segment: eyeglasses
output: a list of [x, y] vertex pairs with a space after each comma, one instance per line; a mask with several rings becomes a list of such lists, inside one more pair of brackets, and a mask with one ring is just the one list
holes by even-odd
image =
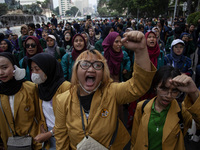
[[83, 60], [85, 61], [79, 61], [80, 67], [85, 70], [86, 70], [92, 66], [95, 70], [101, 70], [103, 68], [104, 64], [100, 61], [96, 61], [92, 62], [87, 61]]
[[31, 46], [33, 48], [37, 47], [36, 46], [36, 44], [32, 44], [34, 43], [30, 44], [26, 44], [25, 47], [28, 48]]
[[156, 89], [160, 91], [160, 96], [164, 97], [168, 96], [169, 92], [170, 93], [172, 98], [179, 98], [181, 96], [182, 92], [177, 89], [171, 89], [171, 92], [169, 88], [164, 88], [166, 87], [162, 88], [159, 87]]

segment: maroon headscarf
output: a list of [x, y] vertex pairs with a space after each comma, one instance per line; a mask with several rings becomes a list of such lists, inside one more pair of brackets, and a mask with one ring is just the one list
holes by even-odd
[[[157, 60], [160, 53], [160, 48], [156, 39], [156, 43], [155, 47], [149, 47], [147, 44], [147, 47], [150, 59], [153, 64], [157, 67]], [[150, 31], [145, 34], [146, 41], [150, 33], [153, 33], [155, 36], [156, 38], [156, 34], [152, 31]]]
[[121, 48], [120, 52], [115, 52], [113, 48], [113, 44], [118, 35], [120, 34], [116, 32], [112, 32], [108, 34], [108, 35], [104, 40], [102, 44], [104, 51], [104, 56], [107, 60], [107, 63], [109, 67], [110, 73], [112, 75], [119, 75], [120, 71], [120, 66], [123, 59], [123, 55], [122, 50]]
[[[72, 43], [73, 47], [72, 54], [72, 59], [75, 61], [78, 56], [84, 51], [86, 50], [86, 42], [84, 37], [80, 34], [77, 34], [73, 36]], [[74, 41], [77, 36], [83, 37], [82, 38], [84, 42], [84, 46], [82, 50], [76, 50], [74, 46]]]
[[[28, 36], [25, 41], [25, 46], [26, 44], [26, 42], [30, 39], [34, 40], [37, 46], [37, 50], [36, 54], [37, 54], [43, 52], [43, 49], [40, 43], [38, 38], [34, 36]], [[26, 50], [26, 56], [30, 58], [31, 57], [35, 55], [35, 54], [33, 55], [29, 55]]]

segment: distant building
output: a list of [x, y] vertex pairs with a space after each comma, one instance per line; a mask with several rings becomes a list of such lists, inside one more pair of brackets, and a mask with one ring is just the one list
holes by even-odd
[[5, 3], [5, 0], [0, 0], [0, 3]]
[[81, 14], [86, 15], [87, 15], [87, 11], [86, 13], [85, 9], [86, 11], [89, 6], [89, 4], [88, 0], [75, 0], [74, 3], [75, 6], [80, 10]]
[[71, 0], [59, 0], [59, 14], [63, 16], [65, 16], [65, 13], [66, 11], [71, 9]]
[[[31, 5], [32, 3], [36, 3], [38, 1], [36, 0], [15, 0], [20, 2], [20, 5]], [[44, 1], [45, 0], [43, 0], [43, 1]]]

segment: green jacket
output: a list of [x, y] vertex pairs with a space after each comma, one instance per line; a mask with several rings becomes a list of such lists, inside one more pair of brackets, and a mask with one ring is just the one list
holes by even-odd
[[169, 54], [170, 53], [171, 45], [171, 44], [174, 39], [174, 35], [173, 35], [169, 37], [168, 36], [167, 41], [165, 47], [166, 53]]
[[102, 45], [103, 39], [98, 40], [95, 44], [95, 49], [99, 51], [101, 54], [104, 50]]

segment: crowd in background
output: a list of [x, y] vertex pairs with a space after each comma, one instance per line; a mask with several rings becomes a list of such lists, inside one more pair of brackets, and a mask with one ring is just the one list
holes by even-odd
[[[70, 82], [72, 77], [72, 69], [77, 57], [83, 52], [87, 50], [97, 50], [106, 58], [110, 73], [110, 76], [114, 82], [123, 82], [129, 80], [131, 77], [133, 71], [134, 61], [134, 52], [122, 46], [121, 40], [124, 34], [125, 33], [136, 30], [141, 31], [145, 36], [148, 53], [151, 61], [157, 69], [165, 65], [173, 66], [173, 67], [178, 68], [181, 73], [192, 77], [196, 84], [200, 89], [200, 18], [199, 18], [197, 27], [193, 24], [187, 24], [185, 18], [181, 17], [176, 17], [173, 21], [173, 25], [169, 25], [167, 19], [163, 18], [146, 18], [148, 19], [141, 18], [137, 23], [135, 19], [129, 18], [125, 19], [121, 19], [117, 17], [112, 20], [107, 19], [95, 20], [89, 19], [82, 21], [76, 21], [70, 22], [64, 21], [58, 22], [54, 15], [51, 22], [38, 24], [33, 23], [21, 25], [21, 34], [20, 36], [13, 32], [8, 26], [5, 33], [0, 33], [0, 52], [9, 52], [17, 58], [20, 68], [26, 68], [26, 74], [25, 79], [30, 81], [34, 80], [31, 77], [31, 73], [29, 61], [33, 61], [37, 60], [34, 56], [39, 53], [48, 53], [58, 60], [61, 65], [64, 76], [64, 79]], [[134, 116], [134, 113], [138, 102], [144, 99], [152, 99], [156, 94], [149, 91], [135, 102], [128, 104], [128, 122], [124, 122], [127, 128], [131, 128]], [[119, 106], [119, 116], [122, 121], [124, 121], [123, 106]], [[183, 93], [179, 98], [178, 101], [182, 102], [185, 96]], [[42, 58], [39, 59], [38, 66], [42, 64]], [[49, 68], [46, 65], [45, 68]]]

